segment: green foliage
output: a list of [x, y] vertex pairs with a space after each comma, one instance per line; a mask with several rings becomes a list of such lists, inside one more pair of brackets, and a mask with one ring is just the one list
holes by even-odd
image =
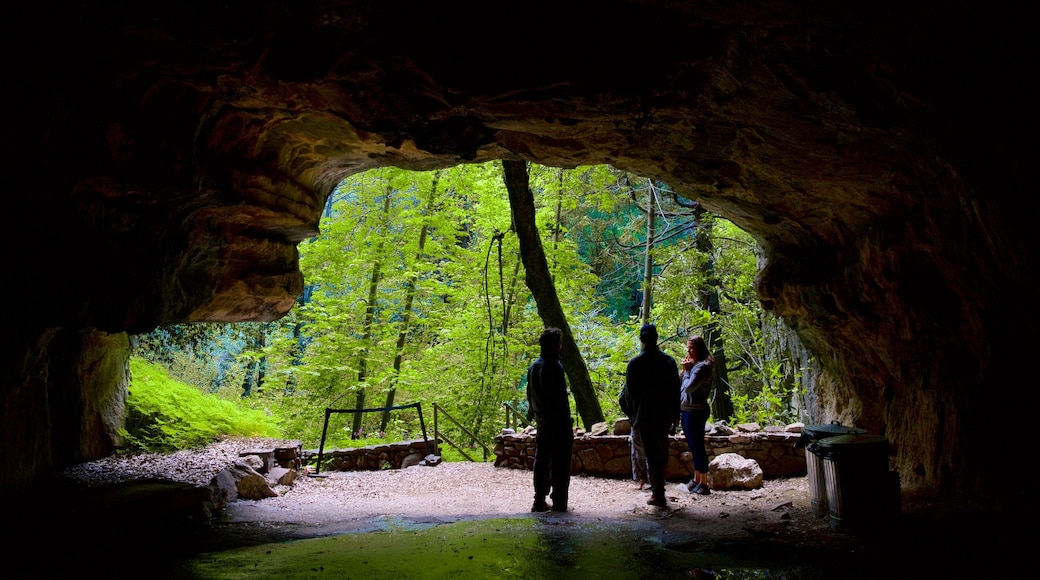
[[280, 433], [276, 420], [266, 413], [243, 408], [235, 402], [206, 395], [197, 388], [171, 379], [167, 371], [159, 365], [135, 357], [130, 360], [131, 383], [127, 404], [125, 427], [120, 432], [130, 449], [151, 452], [165, 452], [202, 446], [228, 435], [278, 437]]
[[797, 421], [798, 417], [796, 410], [789, 405], [791, 398], [791, 393], [778, 389], [767, 387], [754, 394], [738, 394], [733, 396], [734, 411], [733, 424], [756, 422], [763, 425], [782, 425]]
[[788, 366], [783, 362], [772, 362], [765, 371], [766, 377], [761, 388], [748, 390], [733, 395], [734, 414], [733, 423], [755, 422], [765, 425], [774, 425], [787, 424], [799, 420], [799, 410], [793, 403], [806, 391], [798, 378], [789, 376]]
[[[537, 355], [537, 337], [543, 327], [525, 284], [517, 237], [511, 233], [511, 214], [499, 163], [458, 167], [430, 174], [385, 169], [348, 178], [336, 189], [321, 236], [301, 245], [301, 271], [315, 291], [268, 342], [269, 383], [294, 387], [269, 389], [265, 396], [282, 398], [278, 406], [293, 437], [310, 440], [320, 437], [323, 408], [354, 408], [357, 394], [366, 393], [366, 408], [379, 407], [392, 387], [398, 403], [436, 402], [483, 441], [490, 441], [501, 427], [505, 402], [517, 402], [523, 397], [522, 382], [527, 367]], [[586, 336], [612, 336], [600, 329], [611, 321], [596, 314], [604, 309], [587, 290], [599, 283], [573, 243], [555, 227], [555, 201], [567, 198], [552, 181], [552, 190], [539, 193], [538, 219], [544, 247], [565, 309], [589, 357], [598, 351], [596, 342], [583, 342]], [[289, 364], [289, 327], [298, 323], [306, 346], [298, 365]], [[369, 303], [366, 283], [374, 263], [383, 264], [374, 303]], [[413, 434], [418, 429], [417, 419], [403, 414], [396, 428]], [[362, 429], [368, 434], [377, 429], [378, 413], [363, 416]], [[411, 284], [414, 289], [409, 326], [404, 328], [406, 298]], [[371, 334], [362, 332], [368, 312], [375, 316]], [[395, 348], [403, 331], [408, 336], [399, 353]], [[455, 429], [453, 422], [440, 425], [446, 432]], [[426, 233], [421, 252], [416, 240]], [[398, 369], [393, 363], [398, 353], [402, 360]], [[452, 439], [466, 439], [460, 431]]]
[[256, 359], [249, 356], [250, 352], [261, 339], [266, 325], [262, 323], [212, 324], [190, 324], [162, 326], [149, 333], [134, 336], [132, 342], [132, 355], [160, 365], [168, 371], [172, 378], [198, 387], [232, 401], [242, 396], [243, 384]]
[[603, 313], [616, 323], [638, 312], [643, 263], [641, 256], [645, 218], [634, 198], [638, 191], [631, 181], [646, 181], [606, 165], [578, 167], [572, 170], [532, 166], [530, 171], [532, 188], [548, 209], [553, 210], [552, 202], [559, 206], [559, 221], [552, 212], [543, 212], [545, 221], [538, 224], [546, 233], [561, 232], [573, 246], [595, 280], [593, 288]]
[[[458, 462], [469, 461], [462, 454], [461, 452], [448, 445], [444, 445], [442, 444], [439, 451], [442, 461], [447, 462]], [[468, 455], [479, 462], [483, 456], [481, 450], [472, 450], [467, 452]]]
[[[267, 411], [278, 417], [283, 435], [316, 446], [321, 438], [325, 408], [352, 409], [363, 399], [365, 408], [383, 407], [392, 391], [397, 405], [421, 402], [430, 437], [433, 402], [489, 445], [504, 423], [504, 404], [524, 401], [525, 370], [538, 354], [537, 338], [543, 326], [526, 285], [500, 164], [487, 162], [425, 173], [383, 168], [348, 177], [331, 194], [318, 236], [300, 244], [300, 267], [307, 285], [297, 307], [277, 322], [234, 325], [195, 325], [165, 328], [139, 338], [138, 353], [173, 369], [176, 376], [246, 408]], [[757, 242], [733, 224], [705, 212], [695, 202], [675, 195], [666, 185], [602, 165], [569, 170], [532, 166], [530, 173], [542, 243], [559, 296], [606, 418], [621, 416], [616, 402], [628, 360], [640, 351], [637, 337], [645, 255], [647, 197], [652, 194], [661, 213], [655, 233], [652, 320], [659, 325], [664, 350], [681, 359], [686, 336], [716, 328], [727, 351], [727, 380], [740, 418], [769, 422], [796, 415], [802, 375], [783, 350], [779, 321], [762, 311], [753, 286], [758, 267]], [[383, 437], [400, 440], [422, 437], [417, 412], [393, 410]], [[328, 444], [357, 445], [351, 413], [330, 420]], [[365, 413], [361, 420], [362, 437], [379, 436], [380, 413]], [[437, 427], [458, 442], [468, 439], [452, 422], [442, 421]], [[710, 311], [704, 306], [706, 293], [717, 293], [717, 308]]]

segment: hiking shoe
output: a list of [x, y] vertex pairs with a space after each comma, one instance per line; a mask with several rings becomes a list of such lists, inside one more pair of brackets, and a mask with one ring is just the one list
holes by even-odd
[[646, 504], [659, 507], [667, 507], [667, 499], [663, 496], [653, 496], [647, 500]]
[[557, 502], [552, 505], [551, 510], [551, 511], [556, 512], [566, 512], [567, 508], [566, 504], [561, 504]]
[[702, 484], [698, 483], [689, 491], [692, 493], [700, 495], [710, 495], [710, 489], [706, 486]]
[[687, 488], [690, 493], [693, 493], [694, 488], [698, 485], [700, 485], [694, 480], [690, 480], [686, 485]]
[[536, 500], [531, 508], [531, 512], [546, 512], [552, 509], [548, 503], [543, 500]]

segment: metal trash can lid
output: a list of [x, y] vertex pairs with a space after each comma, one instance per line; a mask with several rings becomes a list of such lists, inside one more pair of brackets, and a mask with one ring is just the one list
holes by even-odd
[[856, 434], [823, 438], [818, 443], [823, 453], [829, 456], [840, 454], [866, 454], [877, 453], [887, 456], [889, 443], [887, 437]]
[[833, 421], [829, 424], [810, 425], [803, 427], [803, 432], [811, 439], [821, 439], [834, 436], [843, 435], [864, 435], [868, 432], [864, 429], [848, 426], [841, 425], [839, 421]]

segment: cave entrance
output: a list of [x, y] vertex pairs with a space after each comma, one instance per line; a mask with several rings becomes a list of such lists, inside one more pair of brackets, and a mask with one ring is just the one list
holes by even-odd
[[[523, 406], [526, 368], [537, 352], [531, 345], [542, 325], [526, 287], [499, 161], [430, 171], [410, 171], [385, 167], [344, 178], [327, 199], [319, 235], [298, 245], [305, 288], [291, 312], [277, 322], [195, 325], [189, 350], [168, 336], [139, 341], [148, 351], [186, 354], [166, 358], [175, 375], [202, 388], [277, 413], [292, 438], [316, 444], [322, 436], [321, 416], [302, 409], [393, 407], [396, 399], [423, 400], [443, 406], [480, 437], [492, 441], [509, 407]], [[793, 348], [786, 327], [763, 310], [752, 287], [761, 251], [753, 237], [674, 191], [666, 184], [605, 165], [562, 169], [531, 164], [529, 182], [536, 201], [538, 226], [557, 292], [587, 364], [604, 416], [613, 420], [624, 362], [638, 351], [636, 331], [645, 310], [662, 331], [662, 347], [681, 359], [688, 334], [705, 334], [717, 355], [726, 361], [715, 391], [729, 398], [729, 406], [715, 405], [713, 420], [781, 424], [800, 420], [809, 357]], [[357, 415], [347, 432], [399, 440], [416, 434], [417, 419], [383, 414]]]

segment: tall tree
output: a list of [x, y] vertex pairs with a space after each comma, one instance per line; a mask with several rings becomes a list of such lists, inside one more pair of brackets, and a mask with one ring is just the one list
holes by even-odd
[[715, 272], [714, 247], [711, 232], [713, 217], [697, 203], [694, 212], [696, 221], [695, 242], [697, 249], [705, 256], [703, 278], [706, 282], [697, 289], [698, 300], [702, 308], [711, 314], [711, 319], [706, 328], [705, 337], [706, 342], [716, 359], [716, 370], [713, 381], [712, 414], [715, 420], [731, 420], [734, 410], [729, 388], [725, 344], [718, 320], [721, 310], [719, 296], [719, 281]]
[[[366, 396], [366, 382], [368, 378], [368, 362], [373, 341], [373, 327], [375, 323], [376, 304], [381, 276], [383, 261], [383, 246], [385, 245], [386, 235], [379, 236], [375, 251], [376, 258], [372, 266], [368, 296], [366, 303], [361, 342], [362, 346], [359, 352], [358, 369], [358, 381], [356, 389], [356, 410], [364, 409]], [[353, 416], [352, 432], [354, 437], [361, 438], [362, 434], [363, 413], [357, 411]], [[384, 219], [388, 219], [390, 209], [393, 190], [391, 185], [387, 184], [383, 207]]]
[[643, 280], [643, 299], [640, 313], [642, 324], [648, 324], [651, 320], [651, 315], [653, 288], [653, 273], [654, 268], [653, 253], [655, 238], [655, 222], [657, 213], [656, 194], [651, 181], [648, 190], [648, 201]]
[[250, 348], [255, 354], [255, 359], [253, 359], [252, 364], [247, 367], [247, 371], [243, 379], [242, 392], [242, 397], [247, 398], [251, 396], [256, 392], [260, 392], [263, 388], [266, 369], [266, 356], [264, 353], [266, 344], [267, 332], [267, 323], [255, 326], [254, 331], [250, 338], [254, 341]]
[[525, 268], [527, 285], [535, 300], [540, 318], [546, 326], [555, 326], [561, 329], [563, 336], [563, 347], [561, 355], [575, 400], [576, 409], [586, 428], [605, 419], [582, 356], [575, 342], [555, 289], [537, 227], [534, 198], [530, 189], [526, 161], [503, 160], [504, 181], [508, 192], [513, 218], [513, 226], [518, 235], [521, 257]]
[[[404, 348], [411, 330], [411, 321], [418, 277], [418, 267], [412, 269], [405, 283], [405, 300], [401, 314], [401, 322], [395, 349], [393, 368], [394, 375], [386, 395], [385, 407], [389, 408], [394, 405], [399, 375], [404, 356]], [[430, 225], [427, 213], [420, 228], [416, 253], [416, 263], [421, 262], [423, 256]], [[436, 171], [430, 187], [428, 200], [423, 211], [428, 213], [435, 207], [437, 188], [441, 171]], [[379, 432], [385, 433], [389, 422], [390, 412], [386, 409], [381, 415]]]

